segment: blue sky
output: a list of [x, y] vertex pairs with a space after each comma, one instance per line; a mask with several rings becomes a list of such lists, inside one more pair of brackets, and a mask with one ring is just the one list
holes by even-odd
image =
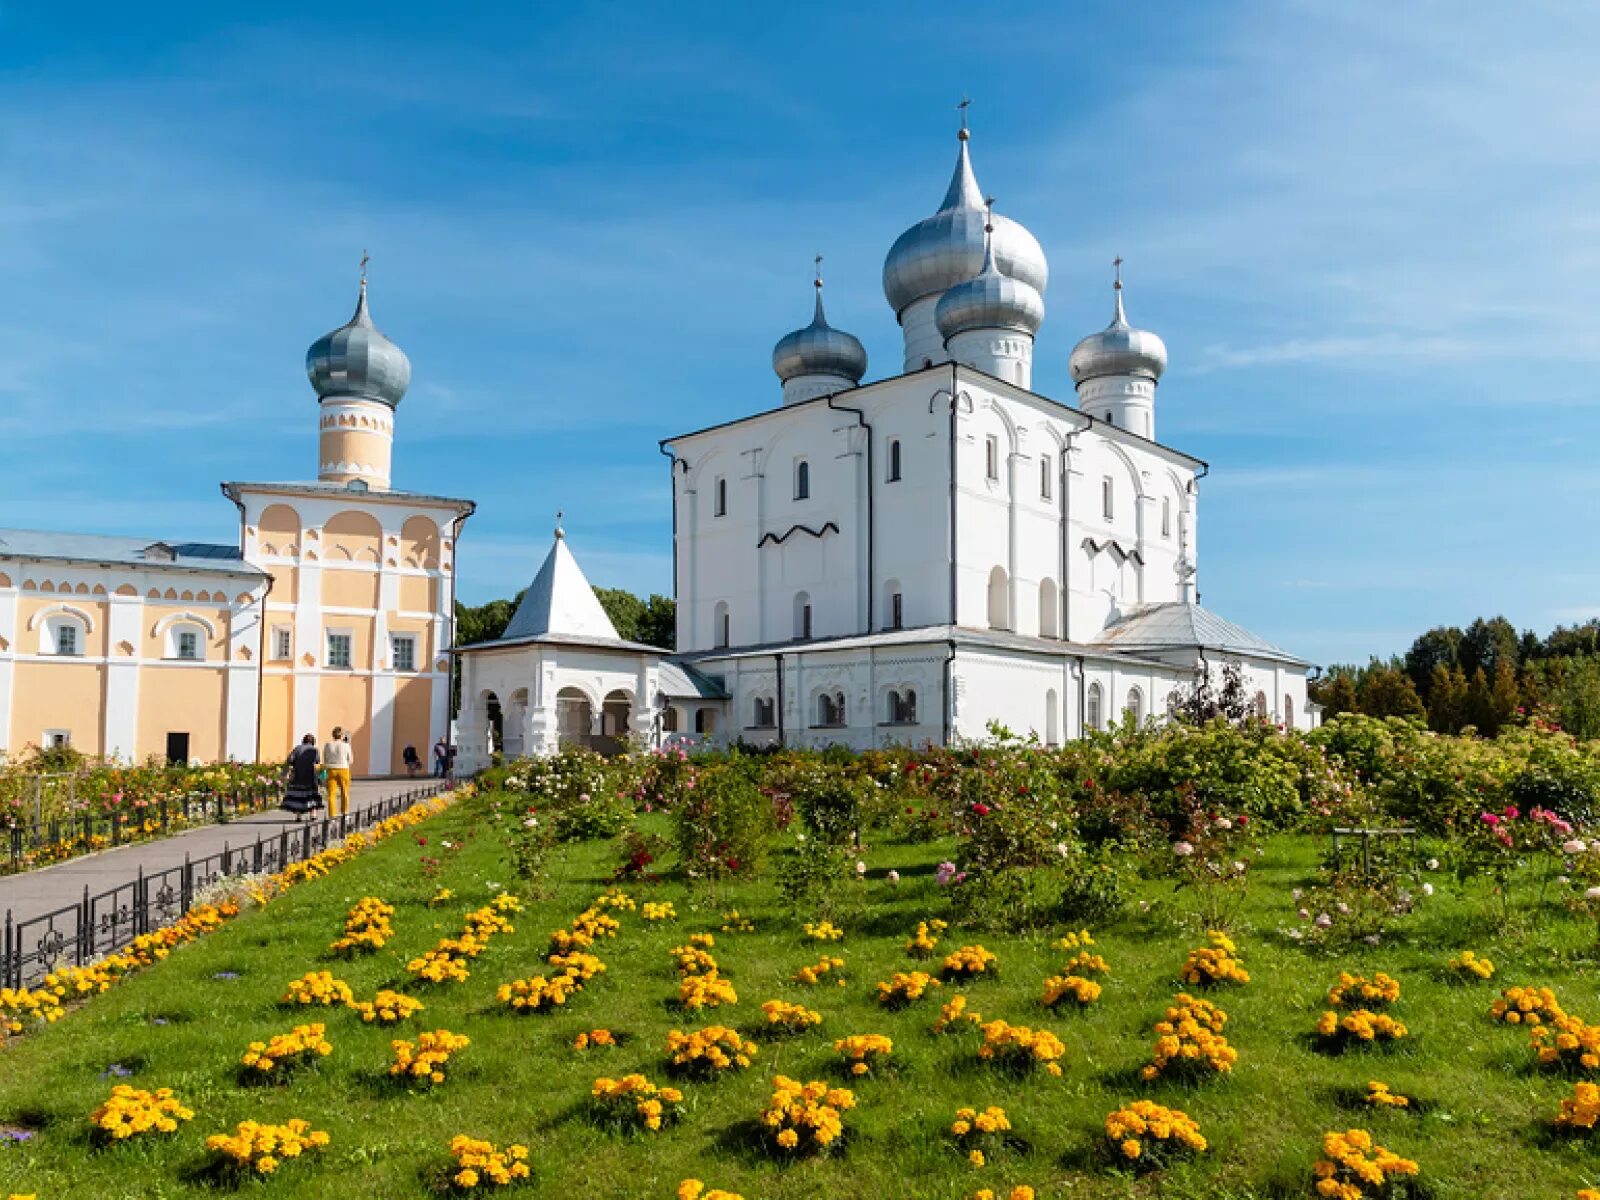
[[348, 317], [361, 249], [371, 249], [374, 318], [413, 358], [413, 388], [399, 410], [396, 483], [479, 500], [461, 552], [464, 599], [510, 594], [537, 569], [558, 506], [591, 579], [640, 591], [669, 589], [669, 493], [656, 440], [774, 404], [771, 343], [808, 317], [810, 256], [826, 253], [830, 318], [863, 337], [877, 377], [897, 369], [898, 330], [879, 288], [882, 257], [898, 232], [936, 207], [953, 161], [956, 99], [969, 92], [979, 182], [1039, 237], [1052, 265], [1034, 384], [1070, 400], [1065, 361], [1076, 339], [1107, 321], [1109, 259], [1125, 257], [1130, 317], [1166, 338], [1172, 362], [1157, 399], [1161, 439], [1211, 461], [1201, 505], [1201, 585], [1207, 606], [1324, 663], [1401, 650], [1421, 628], [1495, 612], [1537, 629], [1600, 614], [1600, 400], [1594, 378], [1600, 333], [1600, 8], [1578, 3], [1089, 3], [1028, 5], [285, 5], [79, 5], [68, 21], [44, 4], [0, 6], [0, 525], [229, 539], [234, 521], [217, 480], [307, 477], [314, 469], [315, 408], [301, 362], [308, 342]]

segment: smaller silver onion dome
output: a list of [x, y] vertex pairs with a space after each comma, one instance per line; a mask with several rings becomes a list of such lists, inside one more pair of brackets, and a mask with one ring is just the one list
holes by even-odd
[[1075, 385], [1092, 379], [1113, 376], [1139, 376], [1158, 382], [1168, 363], [1166, 345], [1156, 333], [1131, 327], [1126, 318], [1123, 303], [1119, 258], [1117, 262], [1118, 276], [1114, 283], [1115, 303], [1113, 319], [1105, 330], [1084, 337], [1070, 355], [1069, 370]]
[[357, 307], [351, 321], [315, 341], [306, 354], [306, 370], [311, 383], [320, 398], [341, 397], [374, 400], [395, 408], [408, 390], [411, 371], [409, 360], [402, 350], [375, 327], [367, 310], [367, 280], [363, 273]]
[[1013, 330], [1034, 335], [1042, 323], [1044, 312], [1042, 296], [1034, 287], [1002, 273], [996, 265], [993, 242], [992, 200], [987, 202], [991, 209], [991, 220], [986, 226], [987, 241], [982, 268], [979, 274], [947, 290], [941, 297], [935, 309], [935, 321], [940, 334], [947, 341], [961, 332], [980, 329]]
[[783, 383], [803, 375], [835, 375], [856, 385], [867, 370], [867, 356], [863, 345], [855, 336], [829, 326], [825, 316], [822, 295], [823, 282], [819, 273], [815, 281], [816, 296], [814, 318], [808, 326], [785, 335], [775, 346], [772, 357], [773, 369]]

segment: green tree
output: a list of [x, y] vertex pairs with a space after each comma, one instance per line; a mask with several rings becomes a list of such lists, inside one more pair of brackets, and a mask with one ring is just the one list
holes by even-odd
[[675, 648], [675, 601], [659, 594], [652, 594], [647, 601], [624, 589], [608, 588], [595, 588], [595, 593], [621, 638], [671, 650]]
[[522, 598], [521, 591], [512, 600], [499, 599], [490, 601], [480, 606], [470, 606], [457, 602], [455, 641], [457, 645], [471, 645], [498, 639], [502, 636]]
[[1456, 734], [1469, 722], [1469, 685], [1465, 675], [1458, 666], [1436, 663], [1432, 669], [1427, 701], [1429, 728], [1438, 732]]
[[1328, 675], [1310, 686], [1309, 690], [1310, 698], [1322, 707], [1324, 719], [1330, 719], [1340, 713], [1359, 711], [1360, 705], [1356, 686], [1346, 669], [1333, 668]]
[[1359, 710], [1371, 716], [1382, 717], [1392, 716], [1426, 718], [1426, 710], [1417, 689], [1408, 675], [1398, 667], [1374, 663], [1365, 673], [1359, 689]]
[[1486, 736], [1493, 736], [1512, 723], [1516, 719], [1522, 698], [1515, 669], [1507, 658], [1501, 658], [1498, 662], [1489, 685], [1487, 717], [1489, 723], [1481, 730]]
[[1469, 676], [1480, 667], [1488, 678], [1492, 676], [1500, 660], [1506, 659], [1514, 669], [1519, 663], [1518, 656], [1520, 640], [1515, 629], [1503, 615], [1486, 620], [1480, 618], [1473, 621], [1463, 633], [1458, 653], [1458, 663]]
[[1441, 666], [1451, 668], [1459, 665], [1459, 650], [1463, 636], [1461, 629], [1451, 626], [1438, 626], [1419, 636], [1405, 655], [1405, 670], [1426, 702], [1431, 705], [1431, 691], [1436, 669]]

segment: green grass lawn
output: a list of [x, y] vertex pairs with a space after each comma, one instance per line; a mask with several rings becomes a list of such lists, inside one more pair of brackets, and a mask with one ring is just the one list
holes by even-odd
[[[322, 1157], [285, 1163], [275, 1179], [244, 1187], [288, 1197], [419, 1197], [442, 1191], [450, 1137], [459, 1132], [530, 1146], [534, 1177], [525, 1194], [669, 1199], [688, 1175], [756, 1200], [808, 1197], [968, 1197], [978, 1188], [1033, 1184], [1042, 1197], [1271, 1197], [1307, 1195], [1322, 1132], [1364, 1125], [1391, 1149], [1420, 1162], [1426, 1195], [1443, 1198], [1565, 1198], [1600, 1178], [1600, 1149], [1551, 1138], [1547, 1124], [1571, 1081], [1537, 1070], [1523, 1032], [1491, 1023], [1484, 1013], [1502, 984], [1550, 984], [1572, 1012], [1600, 1019], [1589, 927], [1561, 918], [1536, 933], [1496, 939], [1473, 901], [1442, 894], [1404, 926], [1402, 942], [1356, 955], [1321, 958], [1288, 943], [1275, 931], [1292, 916], [1288, 890], [1311, 881], [1318, 847], [1306, 837], [1270, 840], [1236, 933], [1253, 982], [1218, 992], [1240, 1060], [1234, 1075], [1196, 1086], [1137, 1082], [1152, 1041], [1150, 1026], [1179, 987], [1175, 973], [1198, 933], [1179, 927], [1169, 884], [1142, 885], [1154, 908], [1094, 934], [1114, 973], [1090, 1012], [1053, 1016], [1038, 1006], [1042, 981], [1067, 957], [1050, 945], [1064, 929], [1017, 936], [948, 932], [941, 950], [978, 940], [999, 956], [1001, 976], [961, 988], [984, 1016], [1052, 1029], [1069, 1047], [1063, 1078], [1011, 1079], [977, 1062], [973, 1035], [937, 1037], [928, 1030], [951, 986], [898, 1013], [877, 1006], [872, 984], [912, 965], [902, 946], [919, 919], [945, 914], [932, 870], [949, 846], [874, 844], [860, 911], [833, 952], [846, 958], [848, 986], [801, 987], [789, 975], [821, 954], [767, 881], [729, 886], [713, 901], [674, 881], [629, 886], [635, 899], [673, 900], [679, 920], [658, 926], [623, 912], [621, 936], [596, 947], [609, 971], [555, 1016], [511, 1016], [494, 1001], [498, 984], [542, 970], [546, 938], [599, 894], [619, 856], [608, 843], [569, 847], [555, 858], [555, 897], [529, 906], [475, 963], [468, 983], [410, 986], [403, 966], [511, 880], [501, 849], [489, 834], [471, 836], [471, 803], [419, 826], [426, 848], [405, 833], [192, 945], [0, 1054], [0, 1124], [37, 1130], [30, 1141], [0, 1145], [0, 1189], [46, 1197], [167, 1197], [217, 1194], [203, 1168], [205, 1136], [246, 1119], [307, 1118], [333, 1138]], [[688, 1083], [685, 1121], [655, 1136], [606, 1133], [589, 1121], [586, 1099], [595, 1076], [639, 1070], [664, 1081], [666, 1032], [716, 1021], [755, 1035], [763, 1048], [752, 1070], [710, 1083]], [[776, 1073], [844, 1082], [831, 1041], [850, 1033], [885, 1033], [895, 1040], [891, 1071], [860, 1083], [840, 1154], [786, 1165], [754, 1148], [750, 1131]], [[1394, 973], [1405, 989], [1395, 1012], [1412, 1030], [1400, 1048], [1327, 1057], [1308, 1038], [1338, 969]], [[1100, 1131], [1106, 1112], [1144, 1095], [1198, 1118], [1212, 1151], [1159, 1177], [1137, 1178], [1106, 1165]], [[173, 1138], [96, 1149], [86, 1119], [118, 1080], [102, 1076], [118, 1063], [137, 1087], [173, 1087], [198, 1115]], [[290, 978], [329, 967], [364, 999], [386, 985], [420, 995], [428, 1010], [394, 1030], [365, 1026], [349, 1010], [284, 1010], [277, 1002]], [[285, 1086], [241, 1086], [236, 1063], [248, 1042], [317, 1018], [327, 1021], [333, 1054]], [[738, 989], [739, 1004], [695, 1017], [672, 1008], [677, 979], [666, 950], [704, 929], [716, 932], [715, 955]], [[473, 1039], [437, 1089], [409, 1091], [386, 1078], [390, 1039], [442, 1026]], [[968, 1166], [945, 1133], [958, 1106], [1005, 1106], [1018, 1144], [981, 1171]], [[394, 941], [374, 955], [347, 963], [326, 955], [348, 906], [369, 893], [397, 905]], [[825, 1014], [819, 1030], [781, 1042], [762, 1034], [760, 1003], [769, 998], [801, 1000]], [[1500, 970], [1494, 982], [1464, 987], [1443, 978], [1444, 959], [1466, 945], [1492, 956]], [[1423, 1103], [1419, 1112], [1372, 1112], [1351, 1101], [1375, 1077]], [[621, 1048], [574, 1052], [574, 1034], [600, 1025], [630, 1036]], [[723, 934], [721, 910], [736, 907], [755, 922], [755, 933]], [[442, 884], [458, 899], [435, 909], [425, 901]], [[443, 858], [438, 876], [423, 873], [423, 855]]]

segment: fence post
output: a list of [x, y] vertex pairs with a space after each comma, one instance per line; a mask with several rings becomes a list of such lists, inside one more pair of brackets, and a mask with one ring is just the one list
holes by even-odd
[[192, 864], [189, 853], [185, 851], [183, 871], [180, 893], [180, 915], [186, 914], [189, 910], [192, 902], [193, 881], [192, 876]]
[[147, 931], [148, 918], [145, 909], [147, 887], [141, 862], [138, 866], [135, 887], [131, 931], [132, 936], [136, 937]]
[[222, 855], [222, 863], [221, 876], [226, 877], [229, 873], [230, 846], [228, 841], [225, 840]]
[[[85, 961], [85, 941], [92, 939], [92, 921], [89, 888], [86, 883], [83, 892], [83, 898], [78, 910], [76, 949], [76, 959], [77, 965], [82, 966]], [[88, 939], [84, 936], [87, 929]]]
[[20, 987], [20, 978], [13, 982], [12, 972], [13, 954], [13, 921], [12, 912], [8, 907], [5, 919], [4, 950], [5, 956], [3, 968], [0, 968], [0, 986], [11, 987]]

